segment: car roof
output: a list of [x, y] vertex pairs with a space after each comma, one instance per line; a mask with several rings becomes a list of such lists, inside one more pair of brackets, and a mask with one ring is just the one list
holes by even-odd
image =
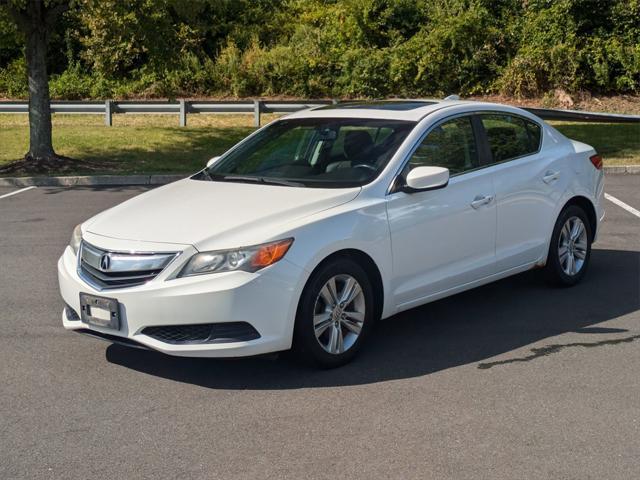
[[385, 100], [383, 101], [347, 102], [317, 107], [316, 110], [333, 110], [356, 109], [376, 110], [399, 111], [407, 111], [416, 109], [439, 103], [437, 100]]
[[[416, 122], [433, 112], [447, 108], [469, 106], [468, 111], [482, 110], [508, 111], [531, 117], [536, 117], [516, 107], [493, 103], [458, 100], [408, 99], [406, 100], [394, 100], [359, 102], [348, 102], [316, 107], [296, 112], [286, 117], [290, 119], [299, 118], [353, 118], [376, 119], [403, 120]], [[463, 111], [468, 109], [457, 109]]]

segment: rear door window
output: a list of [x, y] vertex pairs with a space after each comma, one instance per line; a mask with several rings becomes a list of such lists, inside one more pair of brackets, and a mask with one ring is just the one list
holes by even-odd
[[514, 115], [496, 113], [494, 114], [484, 114], [480, 115], [483, 126], [486, 132], [487, 138], [493, 158], [493, 163], [497, 163], [506, 161], [535, 153], [539, 150], [541, 138], [541, 130], [539, 125], [535, 123]]

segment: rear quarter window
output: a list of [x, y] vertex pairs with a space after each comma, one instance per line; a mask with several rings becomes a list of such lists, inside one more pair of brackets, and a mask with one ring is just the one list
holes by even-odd
[[535, 153], [539, 150], [541, 139], [541, 129], [539, 125], [535, 123], [514, 115], [497, 113], [495, 114], [484, 114], [480, 115], [481, 120], [487, 136], [488, 141], [492, 154], [494, 163], [498, 163], [528, 155]]

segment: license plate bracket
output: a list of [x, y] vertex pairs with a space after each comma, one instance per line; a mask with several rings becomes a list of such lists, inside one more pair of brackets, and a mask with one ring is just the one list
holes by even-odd
[[115, 330], [119, 330], [120, 326], [120, 313], [119, 304], [117, 300], [113, 298], [103, 297], [88, 294], [84, 293], [80, 293], [81, 321], [86, 324]]

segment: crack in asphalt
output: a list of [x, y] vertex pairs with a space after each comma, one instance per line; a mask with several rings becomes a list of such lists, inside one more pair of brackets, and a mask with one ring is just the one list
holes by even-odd
[[640, 334], [617, 339], [612, 339], [589, 343], [585, 342], [580, 342], [565, 344], [553, 344], [538, 348], [532, 348], [531, 350], [532, 354], [524, 357], [503, 360], [499, 361], [483, 363], [478, 364], [478, 369], [488, 369], [500, 365], [521, 362], [528, 362], [538, 358], [556, 353], [566, 348], [577, 347], [591, 348], [609, 345], [615, 345], [623, 343], [630, 343], [636, 340], [640, 339]]

